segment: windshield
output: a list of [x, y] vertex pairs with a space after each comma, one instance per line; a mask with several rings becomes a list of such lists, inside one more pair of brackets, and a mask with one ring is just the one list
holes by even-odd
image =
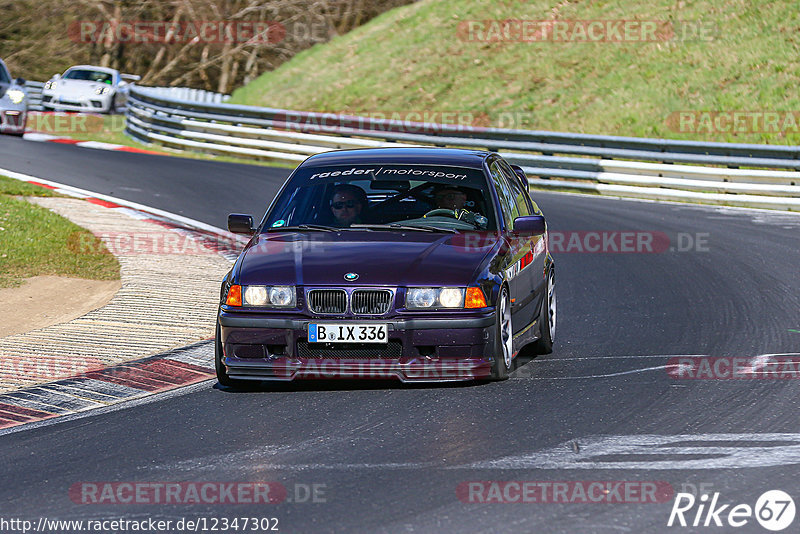
[[10, 83], [10, 75], [7, 71], [5, 67], [1, 62], [0, 65], [0, 83]]
[[112, 74], [105, 72], [83, 69], [73, 69], [65, 73], [63, 79], [81, 80], [105, 83], [108, 84], [112, 84]]
[[301, 168], [280, 195], [266, 218], [265, 231], [276, 231], [282, 228], [304, 225], [320, 225], [346, 228], [382, 225], [391, 230], [391, 225], [448, 230], [494, 230], [497, 226], [491, 198], [483, 172], [477, 169], [428, 165], [389, 165], [375, 164]]

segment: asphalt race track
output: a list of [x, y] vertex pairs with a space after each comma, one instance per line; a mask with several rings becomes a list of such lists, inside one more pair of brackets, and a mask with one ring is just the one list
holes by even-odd
[[[633, 231], [666, 233], [672, 248], [655, 253], [556, 252], [559, 318], [555, 352], [524, 361], [506, 383], [407, 387], [390, 383], [314, 382], [272, 386], [245, 392], [226, 391], [211, 381], [118, 410], [0, 435], [2, 466], [1, 508], [3, 517], [63, 519], [277, 517], [280, 532], [665, 532], [677, 492], [702, 489], [730, 507], [718, 517], [726, 523], [729, 509], [738, 504], [753, 506], [765, 491], [778, 489], [800, 499], [800, 383], [796, 379], [679, 379], [669, 374], [680, 355], [753, 359], [761, 354], [800, 353], [800, 267], [798, 251], [799, 215], [539, 193], [534, 195], [555, 233]], [[87, 149], [4, 138], [0, 140], [0, 167], [116, 196], [223, 226], [228, 212], [252, 212], [259, 218], [289, 170]], [[69, 488], [84, 482], [169, 482], [279, 482], [288, 491], [285, 501], [273, 504], [77, 504], [70, 499]], [[469, 502], [492, 496], [491, 491], [466, 493], [463, 488], [492, 488], [491, 484], [468, 486], [481, 481], [578, 482], [653, 482], [674, 492], [648, 503], [629, 495], [626, 502], [584, 503], [572, 493], [556, 502], [495, 502], [514, 499], [514, 491], [491, 503]], [[672, 527], [677, 532], [766, 532], [752, 516], [744, 527]], [[685, 514], [687, 522], [695, 521], [697, 505]]]
[[[4, 136], [0, 140], [0, 167], [86, 189], [98, 193], [115, 196], [202, 221], [222, 228], [226, 227], [228, 212], [251, 212], [259, 219], [290, 172], [288, 168], [256, 166], [195, 160], [179, 158], [81, 148], [52, 142], [35, 142]], [[214, 191], [204, 190], [204, 180], [198, 180], [198, 171], [216, 183]], [[143, 155], [148, 156], [146, 161], [141, 159]]]

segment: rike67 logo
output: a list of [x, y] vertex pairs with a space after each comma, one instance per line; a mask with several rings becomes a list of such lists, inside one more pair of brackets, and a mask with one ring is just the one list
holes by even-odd
[[756, 501], [754, 507], [744, 503], [735, 505], [730, 503], [724, 504], [720, 503], [720, 492], [715, 492], [709, 502], [709, 496], [705, 494], [701, 495], [698, 500], [692, 493], [677, 493], [667, 524], [668, 527], [677, 526], [707, 527], [711, 526], [724, 527], [741, 527], [746, 525], [754, 519], [764, 528], [771, 531], [782, 531], [793, 523], [796, 511], [794, 502], [791, 496], [780, 490], [770, 490], [762, 494]]

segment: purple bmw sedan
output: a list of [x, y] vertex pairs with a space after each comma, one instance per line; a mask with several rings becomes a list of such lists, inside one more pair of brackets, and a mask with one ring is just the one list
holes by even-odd
[[554, 264], [548, 250], [545, 218], [530, 197], [524, 173], [495, 153], [470, 150], [433, 148], [389, 148], [334, 151], [311, 156], [294, 170], [257, 226], [250, 215], [230, 214], [228, 221], [229, 231], [253, 236], [222, 283], [216, 330], [216, 374], [221, 385], [235, 387], [252, 381], [309, 378], [388, 378], [406, 381], [442, 381], [507, 378], [515, 357], [526, 344], [539, 353], [550, 353], [555, 335], [556, 311]]

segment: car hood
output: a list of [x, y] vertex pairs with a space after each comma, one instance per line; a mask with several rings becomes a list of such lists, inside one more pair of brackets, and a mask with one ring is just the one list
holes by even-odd
[[100, 87], [113, 87], [107, 84], [85, 80], [70, 80], [58, 79], [54, 93], [61, 96], [68, 97], [93, 96], [101, 96], [99, 95], [95, 95], [95, 90]]
[[[464, 234], [453, 234], [414, 232], [345, 231], [341, 232], [298, 233], [288, 232], [260, 234], [252, 240], [241, 256], [237, 279], [240, 284], [327, 286], [395, 286], [440, 285], [466, 286], [475, 282], [474, 278], [494, 245], [494, 239], [484, 240], [480, 246], [465, 246]], [[343, 277], [348, 273], [358, 273], [358, 280], [347, 282]]]

